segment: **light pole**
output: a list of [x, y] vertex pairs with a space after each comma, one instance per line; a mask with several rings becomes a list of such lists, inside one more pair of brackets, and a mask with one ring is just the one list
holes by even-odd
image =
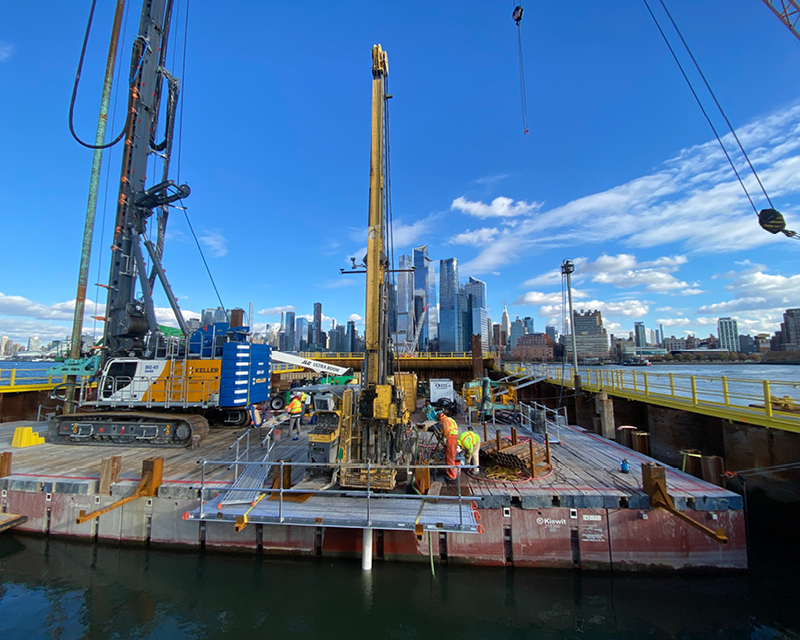
[[567, 259], [562, 262], [561, 266], [562, 276], [566, 276], [567, 288], [571, 338], [572, 346], [573, 364], [575, 387], [575, 392], [579, 391], [581, 386], [578, 366], [576, 340], [574, 317], [571, 286], [571, 275], [575, 269], [574, 264], [571, 260]]

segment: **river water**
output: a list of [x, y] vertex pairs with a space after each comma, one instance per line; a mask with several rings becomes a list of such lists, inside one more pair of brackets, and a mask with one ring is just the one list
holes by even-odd
[[517, 569], [437, 566], [435, 577], [427, 564], [375, 563], [372, 573], [362, 573], [358, 560], [302, 560], [100, 546], [6, 534], [0, 537], [0, 637], [5, 640], [51, 638], [62, 640], [92, 638], [329, 638], [411, 639], [434, 638], [507, 639], [512, 638], [585, 639], [755, 639], [800, 638], [797, 562], [774, 556], [756, 562], [749, 573], [717, 576], [651, 576], [619, 573], [602, 575]]

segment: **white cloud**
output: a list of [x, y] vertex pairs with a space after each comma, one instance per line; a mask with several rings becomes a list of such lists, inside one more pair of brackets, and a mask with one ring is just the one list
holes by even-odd
[[347, 320], [359, 324], [363, 323], [364, 320], [359, 314], [353, 313], [348, 316]]
[[[529, 214], [535, 207], [536, 216], [521, 217], [513, 236], [520, 251], [507, 252], [490, 243], [470, 263], [488, 272], [494, 266], [516, 262], [524, 255], [527, 261], [534, 254], [538, 238], [547, 237], [547, 248], [554, 248], [607, 242], [609, 237], [633, 247], [652, 247], [678, 243], [687, 251], [706, 253], [739, 251], [769, 244], [790, 242], [783, 236], [775, 236], [760, 229], [753, 211], [716, 141], [710, 141], [684, 150], [651, 173], [605, 191], [585, 196], [549, 210], [504, 199], [497, 207], [460, 198], [453, 202], [452, 208], [483, 217]], [[800, 154], [792, 155], [800, 146], [794, 142], [800, 131], [800, 102], [747, 124], [738, 130], [739, 136], [752, 149], [765, 150], [755, 154], [760, 177], [774, 199], [800, 193]], [[664, 257], [664, 262], [642, 263], [637, 268], [665, 268], [667, 273], [681, 264]], [[605, 270], [625, 268], [626, 253], [609, 261]], [[758, 194], [758, 185], [751, 175], [744, 180], [751, 193]], [[788, 216], [789, 228], [800, 226]], [[542, 283], [535, 279], [531, 287]]]
[[[627, 300], [619, 302], [605, 302], [597, 300], [583, 301], [579, 305], [581, 310], [600, 310], [604, 318], [609, 317], [637, 318], [649, 314], [649, 305], [637, 300]], [[561, 312], [561, 305], [546, 305], [541, 306], [539, 313], [541, 317], [560, 316]], [[580, 309], [576, 308], [575, 311]]]
[[419, 246], [422, 239], [430, 231], [433, 221], [436, 216], [432, 214], [426, 218], [417, 221], [411, 224], [407, 224], [397, 221], [393, 224], [392, 235], [393, 242], [396, 250], [407, 247]]
[[495, 186], [510, 176], [507, 174], [498, 174], [496, 175], [491, 175], [482, 177], [475, 180], [475, 183], [490, 187], [494, 187]]
[[498, 228], [483, 228], [472, 231], [470, 229], [463, 233], [457, 234], [450, 239], [447, 244], [467, 245], [480, 246], [484, 246], [492, 242], [499, 232]]
[[[551, 304], [561, 304], [562, 298], [561, 292], [545, 293], [537, 291], [530, 291], [517, 298], [512, 304], [517, 306], [522, 305]], [[586, 298], [587, 294], [581, 291], [573, 289], [572, 295], [574, 299]]]
[[4, 62], [13, 56], [15, 52], [16, 48], [14, 44], [3, 41], [0, 41], [0, 62]]
[[216, 230], [206, 232], [205, 234], [199, 237], [200, 242], [208, 248], [212, 257], [224, 257], [228, 252], [227, 241], [220, 231]]
[[501, 217], [502, 218], [519, 216], [531, 213], [541, 208], [542, 204], [535, 202], [530, 204], [524, 201], [516, 201], [507, 197], [497, 197], [488, 205], [480, 201], [470, 201], [462, 196], [457, 198], [452, 202], [451, 210], [458, 210], [464, 213], [481, 218]]
[[262, 309], [258, 311], [258, 315], [274, 316], [278, 316], [282, 313], [292, 311], [292, 312], [296, 311], [296, 307], [289, 305], [280, 306]]

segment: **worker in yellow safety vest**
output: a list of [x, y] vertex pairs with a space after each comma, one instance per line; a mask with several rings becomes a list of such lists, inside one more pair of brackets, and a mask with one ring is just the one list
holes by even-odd
[[287, 407], [287, 410], [290, 416], [290, 423], [289, 430], [292, 435], [292, 439], [295, 441], [299, 439], [300, 429], [300, 422], [303, 412], [303, 406], [299, 394], [295, 394]]
[[469, 426], [467, 430], [458, 437], [458, 445], [465, 451], [465, 464], [479, 466], [480, 436], [474, 432], [472, 426]]
[[449, 468], [446, 469], [446, 478], [452, 480], [456, 480], [458, 476], [458, 471], [455, 467], [456, 463], [456, 454], [458, 435], [458, 427], [456, 422], [442, 411], [438, 417], [442, 434], [445, 444], [445, 463]]

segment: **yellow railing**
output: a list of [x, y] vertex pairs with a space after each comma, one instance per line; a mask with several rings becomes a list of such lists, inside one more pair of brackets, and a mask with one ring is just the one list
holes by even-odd
[[[735, 378], [723, 376], [690, 375], [644, 370], [612, 368], [580, 369], [582, 388], [588, 391], [604, 391], [612, 395], [645, 401], [664, 406], [692, 411], [743, 422], [800, 433], [800, 382]], [[574, 387], [574, 377], [572, 369], [562, 369], [558, 367], [541, 367], [548, 382]]]
[[[301, 352], [296, 355], [304, 358], [320, 360], [341, 359], [364, 359], [364, 352]], [[445, 353], [435, 352], [419, 352], [412, 355], [395, 354], [402, 358], [432, 359], [471, 359], [472, 355], [471, 352], [449, 352]], [[485, 354], [484, 357], [492, 357], [491, 354]]]
[[0, 368], [0, 393], [16, 393], [20, 392], [46, 390], [51, 389], [57, 385], [66, 382], [66, 376], [53, 376], [47, 374], [48, 366], [36, 369]]

